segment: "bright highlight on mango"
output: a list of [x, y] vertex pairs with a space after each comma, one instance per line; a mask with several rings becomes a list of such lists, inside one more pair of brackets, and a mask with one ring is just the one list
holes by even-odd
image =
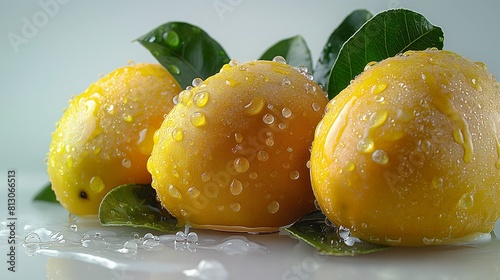
[[153, 144], [153, 134], [160, 126], [164, 117], [174, 105], [172, 98], [182, 90], [176, 80], [159, 64], [133, 64], [115, 70], [93, 84], [85, 91], [70, 101], [69, 106], [60, 120], [53, 134], [48, 155], [47, 168], [53, 189], [60, 203], [70, 212], [77, 215], [92, 215], [97, 214], [100, 202], [108, 191], [122, 184], [128, 183], [147, 184], [151, 182], [151, 176], [146, 168], [146, 162], [150, 155]]

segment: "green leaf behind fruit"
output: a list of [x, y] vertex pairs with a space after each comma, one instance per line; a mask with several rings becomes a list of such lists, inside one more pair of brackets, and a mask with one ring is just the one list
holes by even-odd
[[36, 201], [43, 201], [55, 203], [59, 203], [54, 192], [51, 187], [52, 187], [51, 183], [50, 182], [43, 186], [42, 189], [34, 196], [33, 200]]
[[175, 233], [183, 228], [177, 227], [177, 220], [165, 211], [156, 199], [156, 191], [149, 185], [127, 184], [116, 187], [106, 194], [100, 205], [98, 215], [100, 223], [105, 226], [127, 226], [153, 229], [169, 233]]
[[336, 28], [330, 36], [321, 53], [318, 61], [314, 69], [314, 78], [316, 82], [324, 88], [326, 88], [332, 67], [342, 46], [364, 23], [372, 17], [372, 14], [366, 10], [355, 10], [343, 20], [341, 24]]
[[217, 73], [224, 64], [228, 63], [230, 59], [221, 45], [212, 38], [204, 31], [199, 27], [183, 22], [168, 22], [156, 28], [136, 40], [149, 50], [158, 61], [162, 65], [172, 74], [183, 88], [191, 85], [193, 79], [198, 78], [205, 79]]
[[374, 61], [379, 61], [391, 57], [409, 50], [423, 50], [434, 47], [439, 49], [443, 48], [444, 35], [442, 29], [433, 25], [422, 15], [412, 11], [403, 9], [396, 9], [382, 12], [376, 15], [364, 24], [342, 47], [331, 71], [327, 88], [327, 91], [330, 99], [334, 97], [342, 90], [349, 85], [350, 81], [362, 72], [367, 63]]
[[305, 216], [286, 229], [289, 232], [295, 237], [318, 249], [321, 254], [340, 256], [351, 256], [371, 253], [386, 250], [390, 247], [363, 242], [357, 242], [350, 246], [345, 243], [338, 235], [336, 228], [329, 226], [325, 223], [325, 216], [321, 211], [317, 211]]
[[271, 60], [277, 56], [281, 56], [285, 58], [288, 64], [296, 67], [300, 66], [304, 66], [312, 72], [312, 60], [310, 51], [304, 38], [299, 35], [294, 37], [293, 37], [282, 40], [278, 42], [265, 51], [262, 55], [260, 59], [263, 60]]

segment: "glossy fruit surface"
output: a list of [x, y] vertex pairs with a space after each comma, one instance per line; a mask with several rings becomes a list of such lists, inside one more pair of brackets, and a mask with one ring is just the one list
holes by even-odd
[[316, 130], [311, 159], [311, 173], [314, 192], [322, 210], [332, 222], [350, 230], [352, 235], [371, 242], [390, 245], [411, 246], [450, 243], [466, 239], [478, 233], [488, 233], [492, 230], [500, 212], [500, 87], [483, 63], [474, 63], [452, 52], [432, 50], [409, 52], [368, 66], [354, 81], [328, 104], [326, 114]]
[[178, 83], [162, 66], [155, 64], [135, 64], [116, 69], [93, 84], [85, 91], [70, 101], [69, 106], [58, 123], [50, 145], [47, 165], [52, 187], [60, 203], [70, 212], [77, 215], [90, 215], [97, 214], [99, 204], [105, 194], [114, 187], [127, 183], [147, 184], [151, 182], [151, 176], [145, 167], [153, 145], [153, 134], [160, 126], [164, 117], [173, 106], [173, 98], [181, 89]]
[[315, 127], [321, 118], [327, 101], [326, 94], [310, 79], [310, 74], [304, 73], [284, 63], [272, 61], [255, 61], [239, 64], [233, 61], [223, 67], [219, 73], [203, 81], [195, 79], [192, 84], [196, 87], [179, 93], [178, 103], [170, 112], [155, 136], [155, 143], [148, 167], [153, 177], [153, 185], [163, 206], [182, 223], [187, 223], [194, 227], [232, 231], [259, 232], [275, 231], [281, 226], [287, 225], [314, 209], [314, 201], [307, 164], [310, 157], [310, 149]]

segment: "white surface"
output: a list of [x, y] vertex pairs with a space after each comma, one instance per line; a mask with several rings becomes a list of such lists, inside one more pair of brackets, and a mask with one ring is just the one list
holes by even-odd
[[[0, 180], [4, 181], [7, 168], [16, 168], [19, 178], [18, 199], [20, 226], [23, 227], [50, 214], [49, 221], [67, 221], [65, 210], [30, 203], [32, 193], [47, 181], [43, 159], [47, 151], [54, 125], [70, 97], [81, 92], [101, 74], [107, 73], [131, 60], [138, 62], [155, 60], [147, 50], [132, 40], [165, 22], [172, 21], [186, 21], [200, 26], [221, 44], [231, 57], [243, 61], [257, 58], [269, 46], [281, 39], [299, 34], [306, 39], [315, 61], [332, 30], [354, 9], [365, 8], [374, 13], [390, 8], [401, 7], [413, 9], [423, 14], [433, 23], [442, 27], [445, 32], [445, 48], [462, 54], [474, 60], [485, 62], [496, 76], [500, 76], [499, 38], [498, 34], [500, 1], [436, 1], [382, 0], [344, 1], [338, 0], [296, 1], [233, 0], [135, 1], [77, 1], [67, 0], [13, 1], [0, 1], [0, 134]], [[489, 249], [453, 250], [396, 250], [371, 256], [351, 258], [323, 258], [315, 256], [309, 247], [291, 240], [281, 242], [279, 238], [267, 244], [274, 252], [265, 256], [257, 254], [243, 258], [220, 255], [214, 255], [230, 274], [232, 280], [237, 272], [242, 274], [241, 279], [257, 278], [264, 273], [272, 273], [273, 279], [308, 279], [323, 279], [327, 276], [331, 279], [483, 279], [498, 278], [500, 257], [497, 243]], [[102, 279], [148, 279], [139, 274], [121, 275], [99, 266], [67, 259], [49, 259], [41, 255], [29, 257], [19, 248], [18, 273], [6, 275], [5, 252], [5, 240], [0, 238], [0, 279], [44, 279], [45, 271], [58, 267], [75, 269], [71, 278]], [[7, 216], [5, 206], [6, 191], [3, 184], [0, 190], [0, 222]], [[203, 256], [187, 254], [189, 268], [194, 270]], [[11, 42], [12, 33], [24, 37], [23, 43], [16, 45]], [[226, 11], [217, 10], [213, 4], [229, 5]], [[293, 275], [285, 274], [297, 267], [303, 269]], [[25, 26], [36, 23], [35, 29]], [[158, 273], [149, 279], [161, 278]], [[48, 10], [43, 3], [51, 3]], [[186, 272], [179, 275], [187, 278]]]

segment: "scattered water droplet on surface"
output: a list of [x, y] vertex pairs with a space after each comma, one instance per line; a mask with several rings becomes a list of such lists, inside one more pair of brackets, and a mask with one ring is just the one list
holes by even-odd
[[206, 123], [206, 118], [204, 113], [199, 111], [192, 113], [190, 120], [192, 125], [196, 127], [200, 127], [205, 125]]
[[273, 214], [277, 213], [279, 210], [280, 204], [276, 201], [275, 200], [271, 201], [267, 206], [266, 209], [268, 213]]
[[176, 141], [182, 141], [184, 136], [184, 133], [181, 127], [177, 127], [172, 130], [172, 138]]
[[91, 178], [89, 184], [90, 190], [96, 193], [99, 193], [104, 190], [105, 186], [105, 185], [101, 177], [97, 176], [95, 176]]
[[198, 78], [194, 78], [192, 81], [192, 86], [195, 87], [199, 86], [203, 81], [201, 78], [197, 77]]
[[234, 179], [233, 180], [230, 185], [230, 191], [232, 195], [238, 195], [242, 192], [243, 188], [243, 185], [240, 180]]
[[292, 111], [289, 108], [285, 107], [282, 109], [282, 113], [283, 117], [288, 118], [292, 115]]
[[180, 41], [178, 33], [173, 30], [169, 30], [162, 35], [163, 39], [168, 45], [172, 47], [176, 47], [179, 45]]
[[265, 114], [263, 117], [263, 119], [264, 123], [268, 124], [268, 125], [273, 123], [274, 121], [274, 116], [270, 114]]
[[234, 167], [237, 172], [241, 173], [245, 172], [249, 169], [250, 165], [249, 160], [243, 157], [239, 157], [235, 159], [234, 163]]
[[122, 166], [125, 168], [130, 168], [131, 166], [131, 161], [129, 159], [125, 158], [122, 160]]
[[266, 103], [265, 99], [261, 96], [257, 96], [259, 97], [256, 97], [249, 103], [244, 107], [244, 110], [247, 115], [255, 115], [260, 113], [264, 108], [266, 104]]
[[257, 152], [257, 156], [258, 160], [263, 161], [265, 161], [269, 159], [269, 154], [265, 151], [263, 150], [261, 150]]
[[298, 171], [294, 170], [295, 171], [291, 171], [289, 174], [290, 179], [295, 180], [296, 180], [300, 177], [300, 173]]
[[282, 86], [287, 86], [291, 85], [291, 80], [288, 78], [286, 77], [282, 79]]
[[170, 185], [168, 191], [168, 192], [172, 197], [176, 198], [180, 197], [180, 192], [172, 185]]
[[467, 193], [463, 195], [462, 196], [459, 201], [458, 204], [459, 207], [464, 209], [468, 209], [472, 207], [473, 207], [474, 203], [474, 197], [472, 194], [468, 193]]
[[209, 93], [206, 91], [203, 91], [196, 93], [193, 98], [194, 105], [200, 108], [204, 107], [208, 103], [209, 97]]
[[372, 160], [376, 163], [383, 165], [387, 164], [389, 160], [389, 158], [387, 154], [384, 150], [378, 149], [379, 150], [375, 150], [372, 154]]
[[369, 153], [373, 151], [374, 149], [374, 144], [373, 140], [369, 139], [363, 139], [358, 142], [357, 147], [358, 152], [363, 153]]
[[276, 62], [286, 64], [286, 59], [284, 57], [280, 56], [276, 56], [271, 60], [274, 62]]
[[236, 203], [232, 203], [231, 202], [230, 207], [234, 212], [236, 212], [240, 211], [241, 207], [241, 205], [239, 203], [235, 202]]

